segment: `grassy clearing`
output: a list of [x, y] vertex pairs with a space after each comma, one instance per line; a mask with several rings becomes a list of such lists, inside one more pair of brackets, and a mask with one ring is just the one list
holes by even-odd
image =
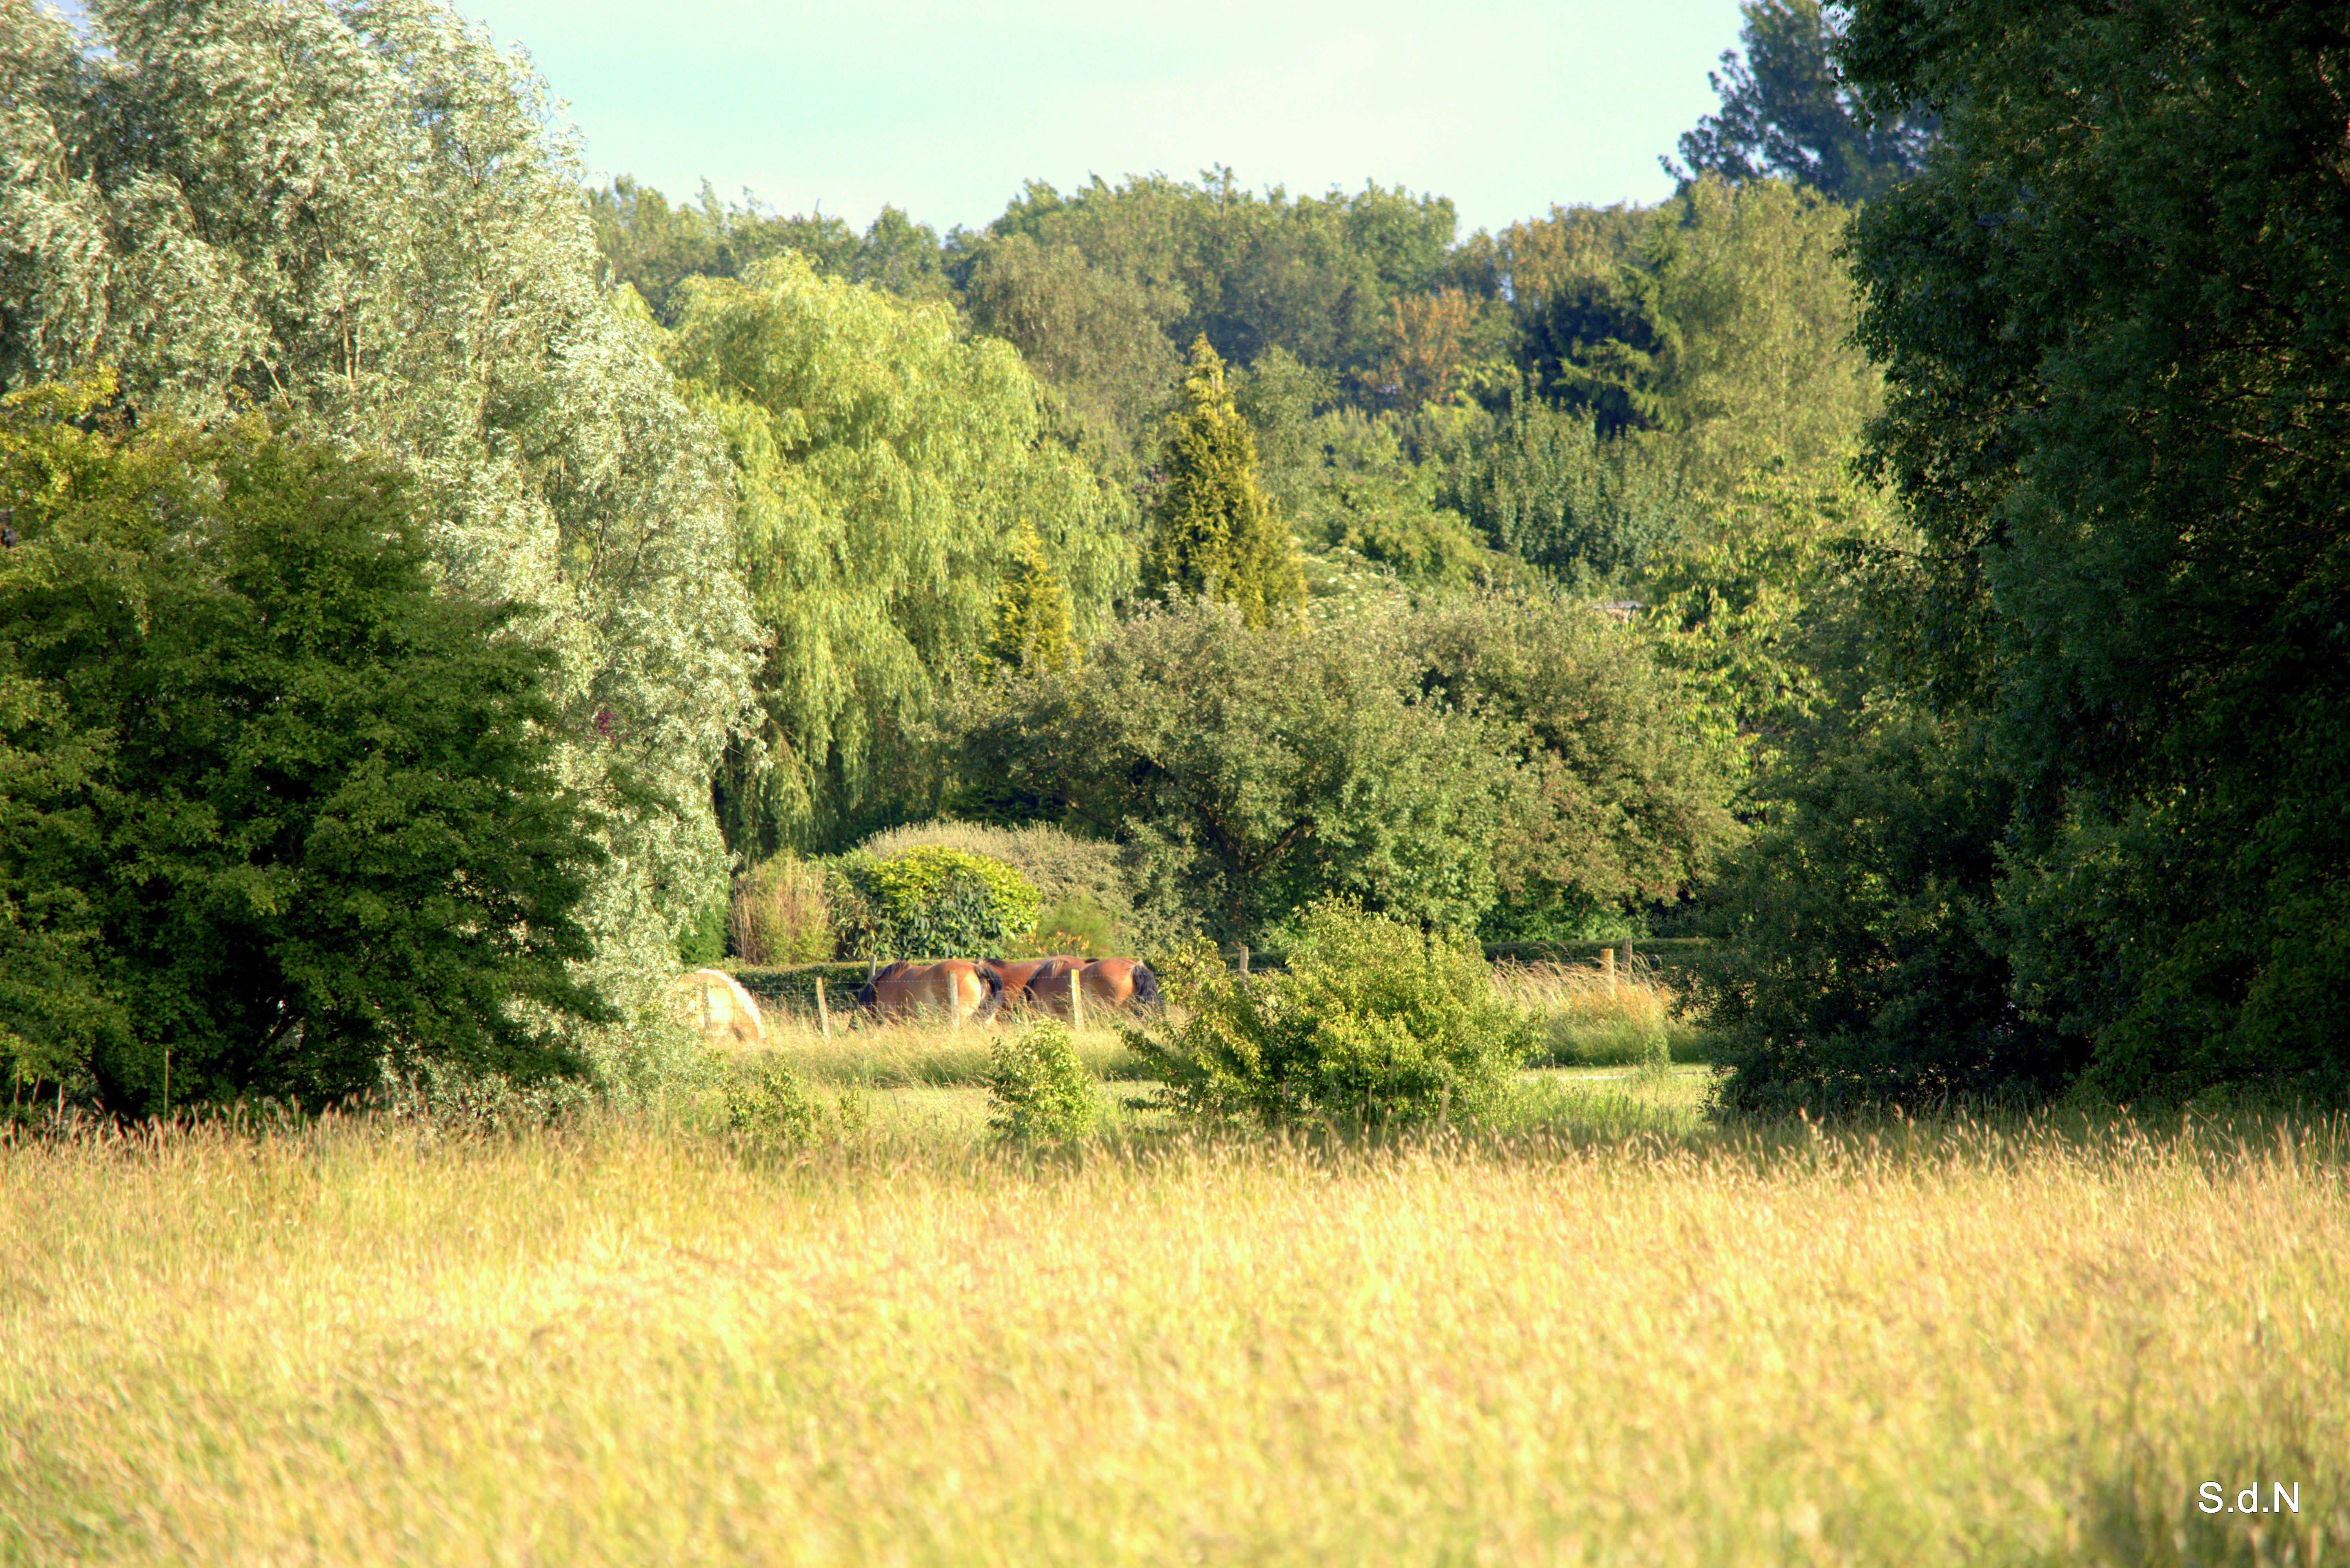
[[1515, 1005], [1535, 1011], [1542, 1018], [1547, 1044], [1541, 1061], [1552, 1065], [1629, 1066], [1660, 1059], [1694, 1064], [1711, 1059], [1706, 1033], [1676, 1014], [1680, 994], [1659, 968], [1636, 957], [1634, 963], [1607, 971], [1593, 962], [1545, 962], [1496, 967], [1494, 982], [1498, 991]]
[[[1877, 1137], [1552, 1135], [1369, 1150], [1157, 1138], [1051, 1161], [978, 1155], [967, 1137], [874, 1115], [858, 1138], [784, 1159], [746, 1158], [725, 1140], [639, 1118], [425, 1147], [411, 1130], [338, 1124], [254, 1142], [200, 1133], [133, 1147], [89, 1141], [0, 1146], [0, 1560], [513, 1563], [1378, 1562], [1707, 1563], [2311, 1563], [2349, 1548], [2350, 1220], [2338, 1130], [2165, 1139], [1897, 1127]], [[2299, 1484], [2299, 1514], [2203, 1516], [2191, 1500], [2201, 1482]], [[1624, 1097], [1588, 1075], [1548, 1075], [1539, 1093]], [[1681, 1079], [1625, 1083], [1664, 1102]], [[973, 1093], [925, 1085], [874, 1100]]]
[[[768, 1000], [759, 1002], [768, 1049], [796, 1074], [815, 1084], [877, 1087], [912, 1085], [973, 1085], [984, 1082], [989, 1070], [991, 1044], [1002, 1030], [1020, 1027], [1031, 1015], [1008, 1011], [1001, 1019], [952, 1029], [941, 1022], [874, 1024], [837, 1012], [827, 1039], [814, 1012]], [[1080, 1059], [1098, 1075], [1113, 1079], [1133, 1076], [1139, 1067], [1115, 1025], [1097, 1019], [1075, 1033], [1073, 1043]]]

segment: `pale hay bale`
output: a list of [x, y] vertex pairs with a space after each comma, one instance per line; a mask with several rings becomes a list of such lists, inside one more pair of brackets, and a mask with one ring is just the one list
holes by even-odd
[[700, 969], [672, 981], [669, 988], [673, 1007], [681, 1020], [694, 1027], [709, 1044], [731, 1043], [743, 1048], [764, 1046], [764, 1023], [756, 1000], [731, 975], [713, 969]]

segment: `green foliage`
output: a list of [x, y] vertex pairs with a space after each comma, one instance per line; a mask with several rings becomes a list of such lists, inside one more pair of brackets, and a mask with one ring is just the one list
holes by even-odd
[[974, 329], [1013, 342], [1034, 374], [1049, 389], [1059, 426], [1098, 470], [1129, 484], [1139, 477], [1148, 428], [1166, 404], [1180, 375], [1180, 358], [1161, 329], [1167, 317], [1181, 309], [1180, 295], [1096, 268], [1073, 246], [1042, 247], [1024, 234], [982, 244], [972, 258], [964, 296]]
[[1118, 514], [1074, 456], [1046, 438], [1035, 384], [1008, 345], [964, 337], [951, 313], [817, 276], [805, 259], [788, 254], [759, 265], [743, 281], [697, 280], [673, 347], [674, 363], [725, 431], [740, 483], [737, 539], [756, 615], [773, 640], [757, 684], [764, 718], [760, 745], [739, 748], [725, 766], [720, 791], [729, 837], [741, 852], [765, 856], [780, 845], [835, 842], [879, 804], [919, 801], [942, 772], [920, 733], [951, 675], [978, 658], [990, 635], [998, 592], [1024, 526], [1032, 529], [1067, 591], [1071, 621], [1087, 634], [1131, 581], [1132, 556]]
[[1922, 171], [1939, 118], [1918, 103], [1881, 119], [1868, 113], [1837, 58], [1842, 20], [1855, 6], [1827, 0], [1743, 0], [1745, 59], [1731, 50], [1721, 56], [1723, 73], [1708, 77], [1722, 105], [1679, 139], [1679, 151], [1688, 168], [1671, 171], [1683, 179], [1710, 174], [1738, 183], [1776, 179], [1801, 183], [1841, 202], [1873, 199]]
[[1076, 659], [1066, 587], [1034, 530], [1024, 523], [1019, 529], [1011, 561], [999, 589], [985, 651], [989, 658], [1010, 670], [1066, 668]]
[[1687, 508], [1677, 472], [1653, 449], [1602, 437], [1596, 421], [1523, 397], [1514, 399], [1506, 421], [1493, 437], [1451, 462], [1439, 496], [1492, 545], [1583, 589], [1621, 582], [1664, 555], [1682, 535]]
[[729, 905], [713, 901], [699, 910], [693, 921], [678, 938], [676, 946], [680, 964], [690, 970], [713, 965], [725, 956], [728, 944]]
[[1637, 434], [1696, 492], [1723, 496], [1758, 467], [1776, 458], [1806, 469], [1843, 458], [1878, 404], [1880, 378], [1851, 339], [1858, 307], [1851, 278], [1838, 255], [1849, 213], [1833, 202], [1774, 180], [1737, 187], [1708, 175], [1606, 240], [1593, 234], [1527, 245], [1549, 288], [1522, 306], [1521, 363], [1533, 388], [1559, 407], [1588, 418], [1598, 438]]
[[682, 286], [694, 277], [739, 278], [760, 261], [790, 250], [805, 255], [821, 275], [868, 284], [913, 300], [937, 302], [949, 294], [942, 250], [935, 232], [887, 204], [861, 238], [839, 217], [819, 213], [782, 216], [749, 201], [739, 206], [723, 205], [706, 180], [696, 201], [672, 207], [661, 192], [622, 174], [607, 186], [585, 192], [596, 249], [613, 285], [637, 293], [658, 322], [673, 328], [682, 317], [689, 290]]
[[939, 845], [920, 845], [883, 857], [859, 849], [831, 862], [838, 951], [852, 958], [1002, 957], [1033, 928], [1041, 904], [1035, 889], [1016, 869], [987, 857]]
[[1665, 660], [1682, 671], [1701, 697], [1699, 713], [1720, 742], [1742, 747], [1753, 768], [1800, 764], [1801, 755], [1843, 728], [1888, 677], [1903, 637], [1895, 625], [1908, 584], [1902, 564], [1916, 549], [1915, 533], [1898, 522], [1883, 492], [1838, 470], [1802, 472], [1778, 465], [1757, 474], [1692, 528], [1692, 536], [1649, 574], [1647, 623]]
[[1726, 867], [1709, 918], [1724, 956], [1700, 968], [1698, 992], [1732, 1074], [1718, 1090], [1722, 1106], [1736, 1112], [1846, 1111], [1866, 1107], [1935, 1108], [2036, 1101], [2062, 1088], [2085, 1060], [2085, 1041], [2026, 1017], [2009, 998], [2011, 972], [1997, 914], [1997, 836], [2014, 798], [1977, 734], [1898, 710], [1877, 717], [1806, 767], [1776, 777], [1764, 825]]
[[1416, 698], [1481, 721], [1486, 743], [1509, 767], [1510, 789], [1492, 856], [1500, 895], [1496, 929], [1546, 927], [1541, 933], [1613, 934], [1631, 904], [1674, 898], [1700, 880], [1739, 830], [1726, 809], [1738, 778], [1733, 754], [1719, 737], [1706, 736], [1701, 701], [1627, 628], [1575, 599], [1539, 595], [1497, 594], [1438, 603], [1392, 618], [1383, 634], [1399, 649]]
[[1250, 626], [1261, 626], [1303, 598], [1303, 580], [1294, 541], [1273, 514], [1258, 484], [1253, 438], [1226, 387], [1222, 361], [1203, 336], [1195, 341], [1184, 389], [1188, 406], [1161, 458], [1166, 479], [1156, 511], [1154, 532], [1144, 563], [1143, 586], [1170, 598], [1194, 597], [1235, 605]]
[[1097, 1129], [1103, 1113], [1095, 1078], [1076, 1054], [1067, 1026], [1044, 1020], [1013, 1034], [1000, 1034], [991, 1047], [991, 1067], [987, 1079], [992, 1113], [989, 1127], [1002, 1139], [1021, 1144], [1061, 1144], [1078, 1140]]
[[1014, 868], [1036, 888], [1041, 907], [1029, 945], [1041, 952], [1084, 950], [1100, 955], [1152, 950], [1173, 935], [1135, 911], [1124, 850], [1115, 843], [1079, 837], [1055, 826], [1035, 823], [1015, 827], [962, 821], [941, 820], [891, 829], [872, 836], [860, 847], [883, 859], [917, 846], [937, 845], [985, 857]]
[[1271, 1127], [1325, 1117], [1358, 1125], [1423, 1122], [1447, 1116], [1473, 1119], [1496, 1108], [1511, 1075], [1541, 1040], [1534, 1020], [1502, 1002], [1474, 946], [1424, 934], [1412, 925], [1334, 900], [1307, 910], [1284, 974], [1246, 977], [1230, 973], [1207, 954], [1175, 970], [1172, 992], [1182, 1012], [1160, 1034], [1128, 1031], [1129, 1044], [1165, 1084], [1170, 1108], [1191, 1117], [1251, 1116]]
[[1128, 845], [1141, 903], [1169, 926], [1201, 919], [1219, 939], [1244, 938], [1324, 894], [1345, 891], [1369, 905], [1455, 929], [1471, 926], [1492, 896], [1491, 857], [1510, 776], [1473, 718], [1409, 701], [1409, 672], [1397, 652], [1345, 627], [1311, 630], [1250, 628], [1235, 607], [1192, 602], [1136, 617], [1097, 647], [1081, 668], [1007, 683], [1001, 704], [966, 718], [966, 765], [1047, 810]]
[[729, 911], [729, 935], [732, 950], [747, 965], [783, 966], [820, 962], [831, 959], [837, 946], [822, 868], [786, 850], [759, 863], [737, 880]]
[[2024, 1007], [2097, 1043], [2096, 1081], [2114, 1096], [2176, 1098], [2258, 1077], [2344, 1079], [2340, 1014], [2350, 879], [2350, 562], [2339, 520], [2349, 512], [2350, 196], [2339, 176], [2344, 17], [2324, 8], [2232, 3], [2201, 7], [1862, 7], [1848, 30], [1846, 68], [1872, 102], [1929, 101], [1944, 110], [1942, 141], [1925, 172], [1862, 213], [1852, 246], [1867, 300], [1860, 335], [1887, 365], [1888, 403], [1871, 446], [1926, 537], [1911, 618], [1935, 701], [1987, 725], [2014, 811], [1981, 829], [2005, 854], [2002, 929]]
[[1188, 913], [1221, 940], [1246, 940], [1328, 894], [1447, 929], [1472, 929], [1505, 887], [1513, 900], [1573, 899], [1617, 909], [1633, 897], [1671, 896], [1700, 872], [1733, 828], [1723, 808], [1733, 778], [1721, 748], [1703, 742], [1686, 692], [1627, 630], [1574, 602], [1497, 596], [1419, 609], [1381, 608], [1304, 630], [1248, 628], [1232, 609], [1194, 605], [1131, 620], [1073, 672], [1010, 684], [1002, 707], [969, 721], [969, 765], [1030, 800], [1128, 844], [1145, 902], [1170, 922]]
[[0, 182], [0, 388], [20, 389], [107, 363], [138, 409], [209, 423], [244, 408], [280, 404], [349, 447], [383, 453], [412, 481], [426, 548], [445, 593], [515, 608], [517, 627], [558, 654], [546, 680], [556, 772], [597, 807], [604, 848], [579, 915], [595, 938], [597, 987], [633, 1012], [674, 961], [676, 938], [724, 888], [728, 865], [711, 810], [709, 779], [729, 733], [746, 715], [756, 633], [734, 567], [723, 454], [658, 361], [651, 330], [598, 288], [576, 161], [550, 95], [517, 57], [430, 0], [357, 6], [327, 0], [91, 0], [85, 39], [42, 6], [11, 4], [0, 31], [9, 178]]
[[1274, 345], [1317, 369], [1342, 374], [1372, 367], [1387, 346], [1387, 320], [1396, 296], [1420, 294], [1443, 278], [1458, 221], [1450, 200], [1368, 184], [1360, 192], [1291, 198], [1278, 186], [1260, 194], [1242, 189], [1229, 170], [1216, 168], [1194, 183], [1149, 174], [1114, 187], [1100, 180], [1067, 195], [1034, 182], [989, 229], [993, 236], [1029, 235], [1044, 248], [1071, 247], [1092, 266], [1179, 304], [1166, 323], [1169, 340], [1181, 346], [1204, 334], [1222, 358], [1252, 366]]
[[727, 1127], [746, 1147], [757, 1151], [785, 1150], [803, 1147], [813, 1141], [822, 1126], [822, 1113], [808, 1098], [795, 1074], [772, 1054], [764, 1054], [732, 1064], [722, 1093]]
[[10, 396], [0, 409], [0, 497], [17, 540], [0, 553], [0, 1044], [16, 1077], [58, 1080], [87, 1070], [109, 1110], [146, 1115], [173, 1106], [261, 1095], [339, 1102], [428, 1066], [527, 1081], [582, 1067], [575, 1025], [616, 1015], [570, 969], [593, 950], [579, 919], [599, 852], [584, 801], [560, 785], [543, 681], [552, 657], [505, 611], [434, 594], [409, 489], [398, 472], [248, 419], [200, 436], [155, 421], [137, 438], [94, 406], [105, 384]]

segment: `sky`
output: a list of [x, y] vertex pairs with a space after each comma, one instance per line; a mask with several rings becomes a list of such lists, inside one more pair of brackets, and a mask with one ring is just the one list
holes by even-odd
[[707, 181], [729, 202], [749, 193], [777, 212], [832, 212], [862, 228], [886, 202], [938, 228], [984, 226], [1033, 178], [1066, 191], [1090, 179], [1159, 171], [1182, 179], [1221, 163], [1253, 190], [1278, 183], [1295, 194], [1378, 183], [1452, 197], [1465, 234], [1544, 213], [1552, 203], [1654, 202], [1672, 189], [1657, 161], [1717, 101], [1705, 78], [1741, 26], [1737, 0], [1415, 0], [1286, 3], [1283, 0], [842, 0], [749, 4], [730, 0], [455, 0], [459, 12], [527, 49], [584, 137], [586, 160], [599, 180], [626, 173], [678, 199]]

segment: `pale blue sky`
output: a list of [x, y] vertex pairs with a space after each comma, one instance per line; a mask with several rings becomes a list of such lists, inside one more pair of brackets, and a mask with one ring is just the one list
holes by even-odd
[[1378, 181], [1453, 197], [1465, 234], [1566, 203], [1660, 200], [1671, 187], [1655, 161], [1715, 102], [1705, 74], [1738, 38], [1737, 0], [1478, 0], [1284, 4], [1279, 0], [1147, 0], [1125, 5], [1045, 0], [951, 5], [927, 0], [750, 5], [731, 0], [456, 0], [459, 11], [529, 50], [585, 136], [588, 162], [601, 175], [630, 173], [675, 197], [692, 194], [705, 176], [731, 202], [745, 188], [776, 210], [835, 212], [861, 227], [886, 201], [940, 228], [986, 223], [1032, 176], [1067, 190], [1089, 178], [1159, 171], [1182, 178], [1221, 161], [1252, 189], [1282, 182], [1294, 193]]

